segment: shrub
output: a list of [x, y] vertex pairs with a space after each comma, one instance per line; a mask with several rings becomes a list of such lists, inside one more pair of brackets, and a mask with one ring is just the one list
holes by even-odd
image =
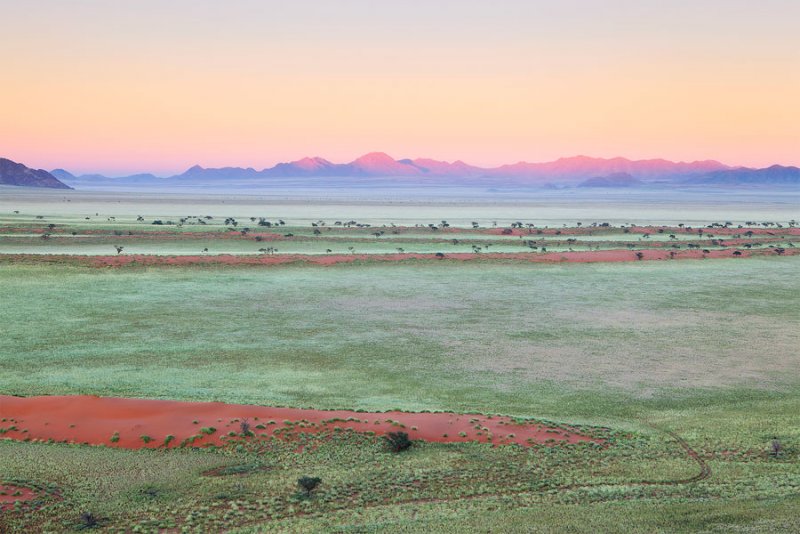
[[100, 526], [98, 517], [90, 512], [83, 512], [80, 516], [80, 523], [77, 530], [96, 528]]
[[400, 431], [396, 432], [390, 432], [386, 434], [385, 438], [390, 448], [394, 452], [400, 452], [409, 449], [413, 442], [409, 438], [408, 434], [405, 432]]
[[321, 482], [321, 478], [317, 477], [304, 476], [299, 478], [297, 482], [301, 489], [303, 490], [306, 497], [310, 497], [312, 492]]
[[240, 423], [240, 427], [241, 433], [244, 436], [252, 436], [253, 434], [251, 430], [251, 426], [248, 418], [243, 418]]
[[782, 447], [780, 442], [778, 438], [774, 437], [771, 444], [771, 456], [776, 457], [780, 456]]
[[149, 443], [149, 442], [153, 441], [153, 438], [147, 435], [141, 435], [140, 438], [145, 444]]

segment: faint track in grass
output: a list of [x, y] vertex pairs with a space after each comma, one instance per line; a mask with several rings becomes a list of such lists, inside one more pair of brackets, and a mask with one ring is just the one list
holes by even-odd
[[[700, 469], [698, 473], [691, 477], [671, 480], [645, 480], [625, 482], [593, 483], [578, 483], [544, 488], [540, 491], [517, 491], [509, 490], [461, 496], [449, 498], [427, 497], [394, 502], [383, 502], [367, 503], [359, 505], [360, 510], [394, 506], [403, 506], [419, 504], [440, 504], [464, 502], [497, 497], [507, 497], [512, 496], [521, 497], [538, 495], [548, 491], [567, 491], [603, 487], [617, 487], [621, 488], [641, 486], [675, 486], [695, 483], [710, 478], [713, 474], [711, 468], [695, 449], [683, 438], [673, 431], [663, 429], [647, 421], [639, 422], [656, 431], [667, 435], [674, 439], [685, 453]], [[241, 524], [237, 528], [251, 525], [264, 524], [309, 516], [312, 512], [302, 512], [282, 517], [265, 519]], [[344, 507], [328, 511], [313, 513], [325, 515], [339, 513], [348, 509]], [[526, 504], [519, 504], [521, 508]]]

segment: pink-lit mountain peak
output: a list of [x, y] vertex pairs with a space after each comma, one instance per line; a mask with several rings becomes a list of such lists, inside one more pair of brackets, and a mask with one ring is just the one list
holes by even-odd
[[371, 152], [360, 156], [350, 164], [364, 166], [391, 166], [397, 164], [398, 162], [386, 153], [382, 152]]
[[387, 154], [382, 152], [371, 152], [360, 157], [349, 164], [354, 170], [372, 174], [381, 174], [399, 176], [420, 174], [421, 170], [413, 165], [403, 162], [397, 161]]
[[315, 170], [329, 167], [333, 164], [329, 161], [323, 158], [319, 157], [305, 157], [303, 158], [292, 162], [291, 164], [300, 169], [311, 171]]

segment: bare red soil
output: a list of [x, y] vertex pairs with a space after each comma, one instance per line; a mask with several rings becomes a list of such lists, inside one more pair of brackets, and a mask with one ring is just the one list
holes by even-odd
[[241, 420], [248, 419], [251, 431], [259, 437], [280, 437], [289, 439], [297, 433], [315, 433], [349, 429], [381, 435], [395, 431], [407, 432], [411, 439], [439, 442], [464, 442], [471, 441], [521, 445], [569, 443], [603, 441], [579, 434], [577, 428], [555, 427], [532, 421], [518, 422], [509, 417], [474, 414], [386, 412], [375, 413], [267, 407], [218, 403], [131, 399], [90, 396], [49, 396], [27, 397], [0, 396], [0, 417], [5, 437], [17, 440], [51, 440], [134, 449], [224, 444], [231, 432], [238, 434], [242, 433]]
[[[316, 255], [290, 254], [264, 255], [192, 255], [176, 256], [140, 255], [88, 256], [84, 255], [10, 254], [0, 255], [0, 263], [46, 263], [84, 265], [94, 267], [211, 265], [262, 266], [299, 263], [325, 266], [344, 263], [367, 262], [396, 262], [412, 260], [439, 261], [471, 261], [498, 260], [539, 263], [594, 263], [715, 258], [729, 258], [777, 255], [773, 248], [753, 250], [711, 250], [707, 253], [700, 250], [667, 250], [661, 248], [638, 250], [610, 250], [565, 252], [475, 253], [448, 253], [439, 258], [434, 254], [408, 253], [380, 254], [338, 254]], [[781, 253], [786, 256], [800, 254], [800, 248], [790, 248]]]
[[33, 500], [37, 497], [37, 493], [28, 488], [11, 484], [0, 484], [0, 511], [14, 509], [14, 503], [18, 501], [25, 502]]

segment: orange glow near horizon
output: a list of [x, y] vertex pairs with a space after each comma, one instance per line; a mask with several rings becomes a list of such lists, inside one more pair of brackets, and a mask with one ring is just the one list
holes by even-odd
[[[427, 7], [421, 2], [370, 8], [367, 2], [349, 0], [336, 11], [323, 2], [305, 2], [311, 18], [300, 22], [302, 13], [276, 2], [232, 2], [229, 9], [211, 2], [137, 3], [137, 9], [84, 0], [71, 9], [52, 1], [45, 17], [31, 9], [3, 7], [10, 31], [0, 37], [5, 81], [0, 88], [0, 155], [39, 168], [118, 174], [137, 172], [175, 173], [192, 165], [265, 167], [311, 155], [345, 163], [368, 151], [384, 151], [397, 158], [429, 157], [489, 166], [520, 161], [542, 161], [575, 155], [684, 160], [715, 159], [734, 165], [800, 164], [800, 36], [780, 26], [800, 18], [800, 8], [790, 2], [772, 2], [772, 11], [738, 2], [714, 2], [722, 11], [704, 10], [677, 1], [674, 8], [638, 7], [649, 2], [609, 1], [602, 14], [586, 7], [576, 21], [569, 13], [540, 2], [506, 2], [505, 11], [475, 2], [441, 2], [449, 9]], [[397, 26], [397, 17], [403, 13], [419, 24]], [[753, 26], [752, 40], [741, 28]]]

